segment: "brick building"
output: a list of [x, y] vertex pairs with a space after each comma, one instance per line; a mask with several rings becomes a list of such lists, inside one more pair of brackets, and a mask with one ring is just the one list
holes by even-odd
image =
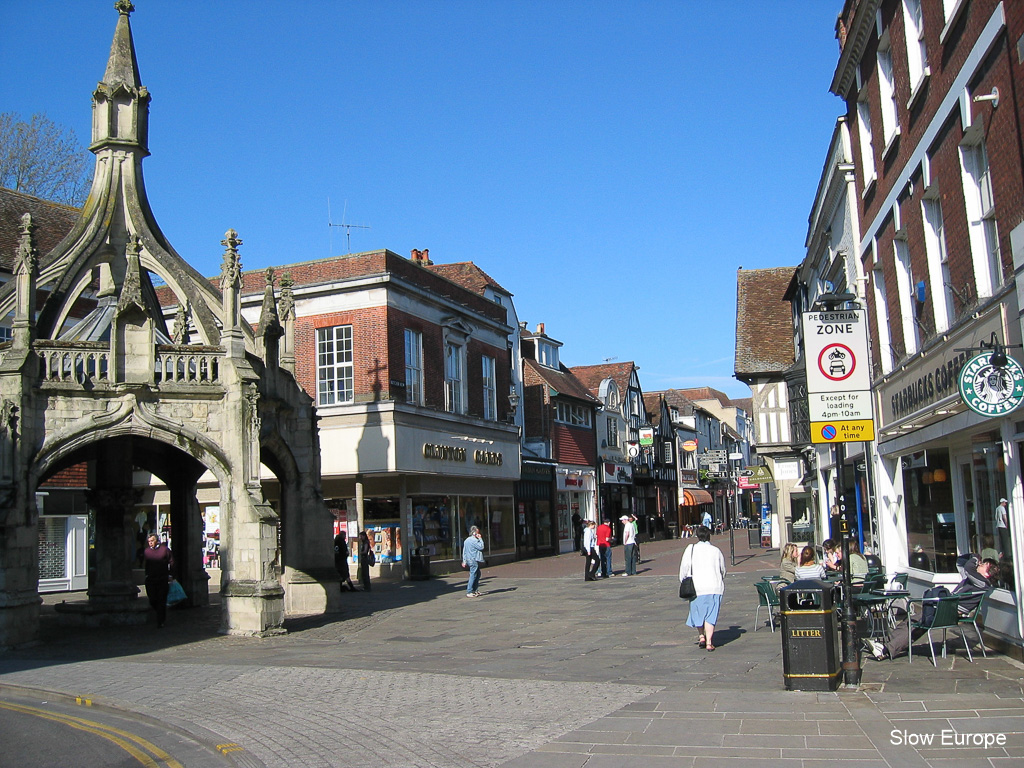
[[[413, 250], [411, 259], [383, 250], [282, 266], [272, 275], [250, 271], [243, 276], [243, 315], [256, 327], [279, 321], [283, 327], [279, 353], [283, 367], [293, 367], [299, 384], [314, 398], [320, 426], [322, 493], [339, 526], [346, 526], [350, 534], [366, 528], [375, 544], [379, 575], [401, 577], [408, 567], [410, 551], [415, 548], [430, 556], [435, 569], [459, 568], [462, 542], [472, 524], [482, 529], [489, 562], [515, 557], [513, 487], [520, 475], [519, 437], [508, 408], [512, 378], [511, 333], [506, 307], [467, 284], [468, 279], [490, 280], [473, 265], [433, 265], [427, 251]], [[266, 296], [272, 279], [279, 295], [280, 319], [268, 314]], [[325, 521], [324, 537], [334, 536], [329, 521]]]
[[[999, 586], [988, 602], [986, 624], [990, 636], [1020, 647], [1024, 624], [1020, 593], [1021, 515], [1024, 505], [1020, 471], [1024, 421], [999, 405], [984, 415], [967, 407], [958, 388], [965, 362], [984, 351], [986, 395], [1005, 404], [1013, 395], [1009, 377], [1020, 350], [1010, 349], [1010, 364], [989, 363], [995, 345], [1018, 345], [1021, 337], [1017, 273], [1024, 265], [1024, 152], [1023, 138], [1024, 5], [996, 0], [847, 0], [836, 28], [841, 51], [830, 89], [844, 100], [853, 147], [860, 239], [855, 246], [867, 283], [866, 297], [871, 324], [871, 361], [876, 403], [876, 495], [880, 512], [883, 561], [889, 570], [910, 570], [912, 591], [957, 581], [956, 554], [971, 551], [996, 556], [1003, 565]], [[1013, 511], [1008, 529], [997, 522], [996, 506], [1005, 495]]]
[[[542, 322], [533, 333], [524, 328], [520, 331], [523, 359], [524, 424], [523, 431], [524, 453], [553, 462], [555, 486], [555, 503], [551, 536], [559, 552], [573, 551], [573, 515], [578, 514], [584, 520], [598, 520], [597, 447], [596, 415], [601, 403], [558, 357], [562, 343], [547, 335]], [[543, 520], [538, 520], [538, 525], [547, 525]]]

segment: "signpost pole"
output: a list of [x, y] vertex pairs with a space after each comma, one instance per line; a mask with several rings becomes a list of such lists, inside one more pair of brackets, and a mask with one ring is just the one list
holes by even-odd
[[851, 534], [849, 522], [850, 511], [848, 507], [845, 492], [845, 443], [839, 441], [835, 446], [837, 501], [839, 508], [842, 560], [843, 595], [842, 600], [843, 619], [842, 624], [844, 683], [849, 686], [856, 686], [860, 684], [862, 672], [857, 645], [858, 637], [852, 595], [850, 561], [849, 557]]

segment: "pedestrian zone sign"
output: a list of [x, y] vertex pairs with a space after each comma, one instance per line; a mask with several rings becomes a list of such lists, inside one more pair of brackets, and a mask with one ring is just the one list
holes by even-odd
[[866, 314], [862, 309], [804, 312], [801, 317], [803, 329], [811, 438], [812, 443], [861, 442], [874, 440], [873, 410], [870, 385]]

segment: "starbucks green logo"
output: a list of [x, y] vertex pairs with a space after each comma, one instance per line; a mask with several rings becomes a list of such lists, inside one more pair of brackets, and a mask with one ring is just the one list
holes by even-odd
[[959, 390], [963, 400], [968, 408], [984, 416], [997, 417], [1009, 413], [1018, 407], [1024, 399], [1024, 369], [1014, 358], [1009, 358], [1003, 367], [991, 365], [992, 352], [986, 352], [972, 358], [964, 365], [959, 378]]

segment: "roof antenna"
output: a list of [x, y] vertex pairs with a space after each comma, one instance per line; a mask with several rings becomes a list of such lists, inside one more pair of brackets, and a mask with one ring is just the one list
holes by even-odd
[[[347, 199], [344, 203], [342, 222], [337, 224], [333, 223], [331, 216], [330, 200], [328, 197], [328, 223], [329, 229], [335, 227], [344, 227], [346, 230], [346, 247], [347, 251], [345, 255], [350, 255], [351, 251], [350, 240], [352, 228], [360, 228], [371, 229], [372, 227], [365, 225], [358, 225], [345, 223], [347, 208]], [[330, 255], [333, 255], [333, 230], [331, 230], [330, 247]]]

